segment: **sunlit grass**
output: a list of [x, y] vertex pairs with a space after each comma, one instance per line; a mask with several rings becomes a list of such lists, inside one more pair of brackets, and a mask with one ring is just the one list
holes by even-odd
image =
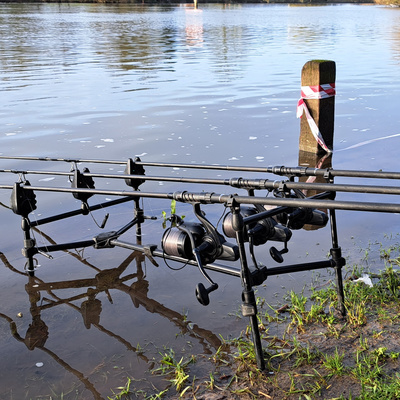
[[[286, 298], [287, 304], [277, 308], [267, 304], [263, 298], [257, 298], [259, 324], [267, 370], [258, 371], [250, 330], [244, 330], [239, 337], [232, 339], [222, 339], [222, 345], [208, 359], [210, 369], [207, 376], [197, 382], [191, 371], [191, 365], [197, 361], [194, 357], [177, 357], [172, 349], [165, 349], [152, 372], [164, 376], [169, 385], [166, 389], [152, 394], [143, 394], [142, 398], [150, 400], [171, 396], [174, 392], [178, 398], [195, 399], [203, 393], [219, 392], [233, 399], [283, 398], [308, 400], [320, 398], [334, 389], [337, 381], [348, 382], [354, 392], [345, 396], [336, 392], [335, 399], [373, 400], [378, 399], [392, 400], [400, 398], [400, 375], [395, 372], [400, 353], [390, 343], [380, 346], [389, 328], [393, 325], [394, 332], [398, 332], [400, 309], [399, 300], [400, 278], [399, 259], [390, 259], [395, 249], [382, 253], [386, 263], [385, 269], [378, 274], [370, 274], [374, 281], [372, 288], [361, 281], [354, 281], [366, 271], [355, 267], [350, 273], [351, 278], [344, 283], [346, 318], [336, 311], [338, 307], [336, 289], [332, 283], [320, 289], [312, 289], [308, 297], [301, 293], [289, 292]], [[129, 394], [130, 386], [120, 387], [121, 392], [113, 400], [137, 398]], [[337, 344], [324, 349], [315, 344], [313, 338]], [[282, 335], [271, 334], [269, 324], [282, 325]], [[373, 323], [374, 329], [367, 329], [369, 322]], [[352, 344], [345, 346], [346, 341]]]

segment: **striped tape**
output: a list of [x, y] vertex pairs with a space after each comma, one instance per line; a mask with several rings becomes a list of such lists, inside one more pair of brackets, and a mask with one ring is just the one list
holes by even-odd
[[327, 84], [311, 86], [301, 86], [301, 97], [297, 105], [297, 118], [301, 118], [304, 112], [306, 117], [312, 133], [315, 138], [320, 146], [328, 153], [332, 152], [332, 150], [328, 148], [324, 141], [321, 133], [313, 118], [312, 117], [304, 100], [325, 99], [336, 95], [335, 87], [335, 83], [332, 84]]

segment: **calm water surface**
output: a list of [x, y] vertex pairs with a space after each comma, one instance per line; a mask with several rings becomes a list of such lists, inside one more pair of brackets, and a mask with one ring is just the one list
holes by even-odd
[[[195, 11], [190, 5], [172, 6], [36, 5], [6, 4], [0, 5], [0, 87], [1, 91], [0, 128], [0, 154], [123, 160], [136, 156], [156, 162], [215, 163], [238, 165], [297, 165], [299, 123], [295, 115], [302, 66], [310, 59], [334, 59], [337, 69], [335, 140], [332, 162], [333, 168], [398, 170], [398, 146], [400, 139], [400, 8], [349, 5], [314, 7], [258, 5], [202, 5]], [[29, 280], [24, 272], [20, 218], [8, 210], [9, 190], [0, 191], [1, 212], [0, 327], [0, 399], [58, 398], [105, 399], [130, 376], [136, 389], [151, 393], [164, 388], [167, 384], [149, 372], [165, 347], [174, 349], [178, 357], [194, 354], [211, 354], [220, 345], [220, 336], [237, 336], [247, 323], [232, 316], [239, 309], [241, 288], [238, 278], [216, 276], [220, 289], [212, 295], [211, 304], [206, 308], [198, 304], [193, 294], [195, 285], [203, 279], [192, 266], [176, 272], [161, 262], [158, 269], [141, 256], [128, 250], [104, 249], [53, 253], [53, 261], [39, 255], [36, 279]], [[340, 244], [350, 259], [360, 260], [364, 255], [355, 251], [390, 234], [395, 241], [399, 225], [398, 216], [341, 212], [338, 216]], [[331, 244], [327, 230], [294, 233], [286, 259], [288, 263], [325, 258]], [[47, 240], [59, 242], [92, 238], [99, 230], [89, 215], [43, 228], [43, 237], [35, 231], [38, 243]], [[308, 272], [271, 279], [257, 293], [275, 305], [291, 287], [299, 290], [312, 279]], [[80, 207], [70, 195], [38, 194], [38, 208], [32, 219]], [[68, 170], [70, 165], [1, 160], [0, 168]], [[117, 229], [133, 215], [130, 205], [122, 205], [112, 212], [106, 229]], [[142, 242], [159, 243], [162, 228], [160, 220], [146, 222]], [[159, 217], [170, 205], [150, 200], [143, 205], [147, 214]], [[142, 190], [176, 191], [180, 186], [147, 182]], [[68, 184], [65, 177], [41, 177], [32, 178], [34, 182]], [[175, 176], [200, 174], [194, 171], [172, 170], [152, 173]], [[257, 249], [258, 260], [273, 265], [267, 250]], [[0, 184], [9, 184], [18, 179], [13, 174], [2, 174]], [[123, 166], [102, 166], [104, 172], [121, 172]], [[190, 216], [191, 210], [179, 204], [178, 213]], [[220, 210], [210, 210], [210, 219], [220, 217]], [[107, 188], [119, 187], [115, 181], [106, 181]], [[95, 218], [101, 221], [106, 211], [99, 211]]]

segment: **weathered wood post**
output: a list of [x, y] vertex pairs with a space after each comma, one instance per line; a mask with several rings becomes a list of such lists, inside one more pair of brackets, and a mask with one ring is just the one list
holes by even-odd
[[[322, 157], [315, 167], [320, 167], [325, 163], [331, 163], [331, 153], [333, 149], [334, 117], [334, 105], [336, 69], [335, 62], [326, 60], [313, 60], [306, 63], [302, 70], [301, 87], [301, 98], [298, 104], [298, 110], [297, 117], [301, 116], [301, 127], [299, 148], [300, 152], [299, 157], [299, 162], [301, 154], [310, 153], [317, 156], [324, 153], [329, 157]], [[339, 308], [344, 317], [346, 313], [344, 305], [344, 297], [342, 273], [342, 268], [345, 264], [345, 260], [341, 257], [341, 249], [338, 243], [338, 238], [336, 226], [336, 214], [334, 209], [329, 210], [332, 242], [332, 247], [330, 251], [335, 270], [336, 280], [336, 286], [338, 298]]]
[[[302, 93], [298, 108], [298, 116], [301, 116], [299, 150], [316, 154], [326, 153], [333, 150], [335, 95], [336, 66], [334, 61], [324, 60], [311, 60], [303, 66], [301, 79]], [[315, 138], [319, 135], [318, 140]]]

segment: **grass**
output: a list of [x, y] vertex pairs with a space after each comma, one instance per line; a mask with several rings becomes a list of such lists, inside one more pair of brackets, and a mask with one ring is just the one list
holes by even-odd
[[[351, 400], [400, 399], [400, 369], [399, 365], [400, 349], [400, 305], [399, 301], [400, 291], [400, 259], [390, 259], [394, 249], [380, 252], [386, 266], [380, 274], [372, 274], [374, 285], [370, 287], [362, 282], [353, 282], [364, 272], [354, 268], [344, 285], [346, 318], [342, 317], [336, 310], [338, 305], [336, 291], [332, 284], [321, 289], [313, 289], [308, 297], [290, 291], [287, 297], [288, 303], [277, 309], [265, 303], [264, 299], [258, 299], [260, 329], [267, 368], [264, 372], [258, 370], [250, 335], [247, 329], [237, 338], [224, 341], [220, 348], [211, 356], [200, 355], [186, 359], [177, 357], [171, 348], [161, 352], [152, 373], [165, 376], [167, 387], [162, 391], [140, 397], [148, 399], [164, 398], [211, 399], [301, 399], [308, 400], [320, 398], [325, 399]], [[206, 365], [207, 376], [196, 378], [191, 371], [192, 366], [200, 362]], [[129, 399], [129, 384], [121, 389], [121, 393], [111, 399]], [[281, 334], [270, 335], [269, 327], [270, 322], [282, 327]]]

